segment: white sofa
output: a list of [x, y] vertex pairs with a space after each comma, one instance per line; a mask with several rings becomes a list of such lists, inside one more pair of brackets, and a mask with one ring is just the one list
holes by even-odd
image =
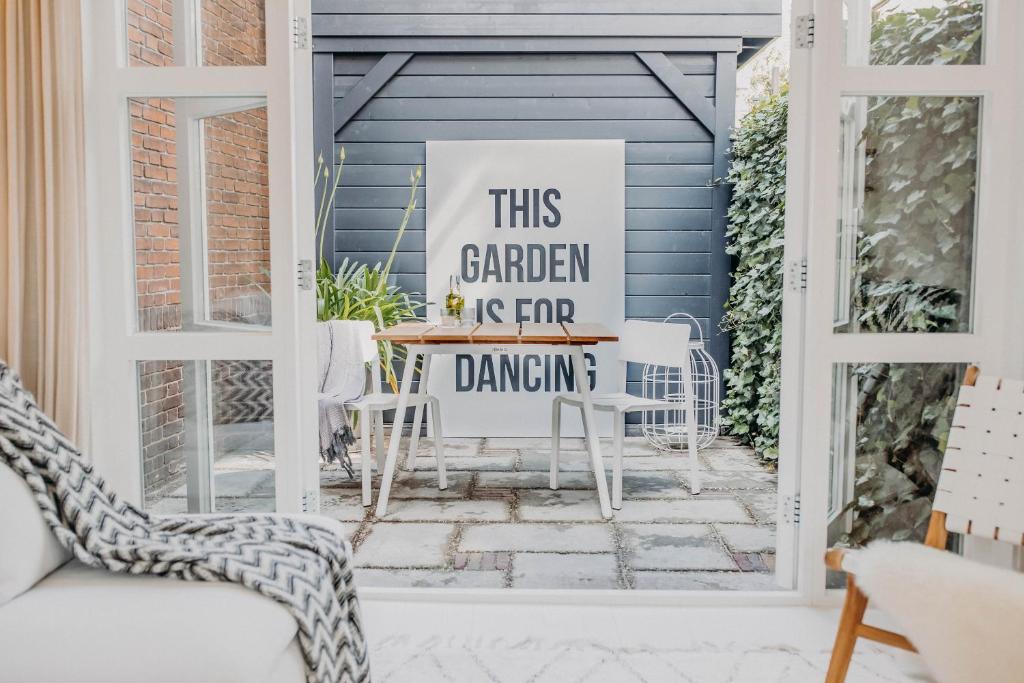
[[[233, 584], [194, 582], [158, 577], [117, 575], [82, 565], [61, 548], [42, 518], [26, 484], [5, 464], [0, 461], [0, 680], [22, 683], [41, 682], [111, 683], [144, 681], [151, 683], [191, 681], [301, 683], [306, 677], [294, 619], [283, 606], [251, 590]], [[344, 527], [334, 520], [305, 515], [306, 520], [344, 535]]]

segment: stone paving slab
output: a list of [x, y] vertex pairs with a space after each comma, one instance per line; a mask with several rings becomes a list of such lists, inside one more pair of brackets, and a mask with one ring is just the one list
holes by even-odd
[[446, 551], [451, 537], [455, 529], [455, 524], [423, 523], [376, 522], [370, 533], [355, 550], [355, 565], [359, 567], [376, 566], [376, 567], [425, 568], [440, 568], [446, 565]]
[[701, 570], [720, 569], [737, 569], [736, 564], [714, 537], [710, 526], [699, 524], [625, 524], [621, 527], [630, 555], [628, 561], [636, 570], [647, 569]]
[[765, 472], [764, 468], [755, 457], [752, 457], [749, 451], [740, 448], [716, 449], [709, 447], [698, 455], [712, 470], [720, 472]]
[[526, 490], [519, 493], [518, 517], [524, 521], [588, 521], [599, 522], [603, 520], [596, 490]]
[[[494, 452], [484, 455], [470, 456], [466, 457], [446, 455], [445, 462], [447, 471], [509, 471], [513, 470], [518, 454], [514, 451], [507, 451], [503, 452]], [[418, 457], [416, 463], [416, 471], [436, 471], [437, 467], [436, 458], [430, 457]]]
[[754, 522], [745, 510], [734, 500], [730, 498], [716, 499], [708, 497], [708, 493], [688, 499], [668, 500], [624, 500], [621, 510], [616, 511], [615, 518], [621, 522], [712, 522], [716, 521], [727, 522]]
[[[548, 472], [550, 467], [550, 450], [521, 450], [519, 470], [524, 471], [533, 471]], [[559, 452], [559, 471], [591, 471], [589, 454], [583, 450], [568, 450]]]
[[619, 574], [617, 561], [613, 554], [565, 554], [543, 553], [516, 553], [513, 560], [512, 581], [512, 588], [575, 589], [619, 589]]
[[651, 471], [633, 472], [625, 471], [623, 475], [623, 494], [625, 499], [671, 498], [688, 498], [692, 497], [688, 489], [677, 475], [670, 471], [649, 470]]
[[480, 551], [525, 551], [570, 553], [575, 552], [594, 552], [609, 553], [615, 551], [611, 530], [608, 524], [584, 524], [511, 523], [507, 524], [482, 524], [468, 525], [464, 528], [458, 550], [467, 552]]
[[[477, 476], [477, 490], [490, 488], [503, 489], [549, 489], [549, 474], [545, 472], [480, 472]], [[559, 487], [565, 489], [594, 489], [595, 483], [592, 473], [586, 472], [559, 472]]]
[[400, 522], [419, 521], [502, 522], [511, 520], [510, 506], [508, 502], [496, 500], [428, 500], [410, 499], [389, 501], [388, 511], [382, 520]]
[[731, 571], [704, 572], [682, 571], [635, 571], [633, 577], [634, 588], [640, 590], [751, 590], [755, 591], [772, 590], [782, 590], [775, 584], [774, 574]]
[[[635, 455], [624, 458], [624, 471], [689, 471], [689, 461], [687, 456], [679, 454], [668, 454], [664, 455]], [[559, 457], [559, 471], [576, 472], [591, 470], [589, 455], [586, 451], [563, 451]], [[550, 463], [548, 451], [535, 451], [533, 452], [522, 452], [519, 469], [523, 471], [549, 471]], [[613, 461], [610, 449], [603, 449], [602, 453], [605, 470], [610, 473]], [[707, 470], [706, 466], [698, 460], [698, 471]]]
[[358, 522], [363, 520], [370, 508], [363, 507], [360, 496], [338, 495], [325, 492], [321, 494], [321, 513], [331, 518], [345, 522]]
[[346, 472], [339, 466], [330, 465], [321, 467], [319, 476], [320, 480], [321, 489], [357, 489], [361, 486], [360, 467], [358, 459], [354, 459], [353, 463], [354, 469], [354, 477], [350, 478]]
[[776, 545], [776, 535], [774, 526], [764, 526], [749, 524], [716, 524], [715, 528], [728, 546], [735, 552], [751, 553], [762, 552], [774, 552]]
[[449, 472], [447, 476], [447, 489], [443, 490], [438, 488], [438, 478], [436, 470], [432, 471], [412, 472], [400, 471], [393, 483], [390, 496], [390, 500], [413, 499], [463, 499], [468, 497], [469, 490], [473, 477], [473, 472]]
[[[757, 472], [720, 472], [703, 470], [700, 474], [700, 484], [702, 489], [715, 490], [749, 490], [754, 489], [775, 490], [777, 486], [777, 474], [763, 471]], [[681, 475], [684, 481], [689, 484], [689, 472], [682, 472]]]
[[[479, 438], [471, 438], [455, 437], [444, 439], [446, 456], [471, 457], [481, 454], [483, 440]], [[421, 457], [434, 457], [434, 442], [432, 438], [421, 436], [417, 443], [417, 460]], [[408, 452], [410, 440], [408, 436], [403, 436], [400, 443], [400, 453], [403, 459]], [[387, 436], [385, 443], [389, 443], [390, 435], [390, 429], [386, 429]]]
[[358, 587], [405, 587], [428, 588], [483, 588], [492, 589], [505, 587], [505, 571], [466, 571], [411, 569], [390, 569], [356, 568], [355, 573], [355, 582]]
[[737, 498], [750, 508], [754, 515], [756, 521], [765, 524], [775, 524], [777, 515], [777, 495], [775, 491], [743, 491], [736, 494]]

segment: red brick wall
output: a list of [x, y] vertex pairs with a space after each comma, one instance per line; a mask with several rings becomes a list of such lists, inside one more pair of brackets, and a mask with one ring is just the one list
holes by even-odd
[[218, 320], [231, 320], [269, 324], [270, 262], [269, 203], [267, 157], [267, 122], [265, 109], [253, 109], [208, 119], [204, 125], [206, 168], [206, 218], [211, 317]]
[[[266, 109], [254, 109], [208, 118], [203, 124], [210, 317], [216, 320], [269, 323], [269, 247]], [[176, 114], [174, 99], [151, 98], [130, 100], [131, 142], [137, 307], [140, 331], [172, 331], [182, 329], [179, 211], [178, 198]], [[147, 493], [179, 479], [184, 469], [184, 427], [183, 362], [170, 360], [140, 364], [139, 372], [144, 485]], [[202, 63], [209, 65], [265, 64], [264, 0], [203, 0], [201, 8]], [[129, 66], [169, 66], [174, 65], [173, 4], [172, 0], [126, 0], [126, 18]], [[214, 391], [225, 404], [214, 409], [219, 420], [225, 421], [249, 414], [269, 419], [265, 399], [254, 400], [252, 392]], [[252, 369], [233, 363], [231, 372], [215, 367], [216, 381], [226, 382], [237, 376], [252, 384], [253, 368], [267, 372], [267, 366], [254, 364]], [[254, 402], [253, 410], [239, 402]]]
[[265, 65], [265, 23], [264, 0], [204, 0], [201, 11], [203, 61], [205, 65]]

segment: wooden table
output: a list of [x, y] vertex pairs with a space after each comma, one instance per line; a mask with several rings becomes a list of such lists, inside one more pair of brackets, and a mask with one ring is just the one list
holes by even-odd
[[[590, 323], [481, 323], [473, 326], [449, 327], [423, 322], [406, 322], [386, 329], [373, 336], [377, 340], [385, 340], [409, 347], [401, 382], [396, 413], [388, 448], [376, 510], [377, 517], [385, 515], [397, 459], [402, 429], [417, 362], [422, 356], [422, 366], [418, 392], [426, 394], [431, 356], [442, 354], [564, 354], [571, 358], [574, 378], [588, 378], [583, 348], [601, 343], [618, 341], [618, 337], [603, 325]], [[607, 519], [613, 517], [588, 381], [574, 381], [583, 406], [583, 422], [587, 446], [595, 477], [602, 514]], [[412, 438], [416, 438], [422, 414], [422, 405], [415, 409]]]

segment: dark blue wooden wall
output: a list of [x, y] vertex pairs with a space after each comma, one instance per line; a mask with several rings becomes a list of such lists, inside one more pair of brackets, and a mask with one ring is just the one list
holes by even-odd
[[[678, 310], [694, 315], [711, 339], [711, 351], [723, 368], [728, 359], [728, 338], [718, 328], [729, 284], [730, 261], [723, 249], [728, 188], [714, 180], [726, 176], [729, 127], [733, 122], [737, 57], [779, 31], [779, 0], [637, 0], [633, 2], [605, 0], [432, 0], [416, 3], [404, 0], [318, 0], [313, 3], [315, 138], [324, 155], [344, 145], [347, 159], [335, 210], [334, 232], [328, 236], [337, 264], [344, 256], [370, 263], [387, 258], [407, 199], [409, 170], [424, 162], [427, 139], [626, 139], [626, 317], [658, 320]], [[399, 284], [409, 290], [425, 290], [425, 198], [421, 189], [418, 206], [393, 269]], [[652, 54], [675, 71], [653, 69], [643, 56]]]

